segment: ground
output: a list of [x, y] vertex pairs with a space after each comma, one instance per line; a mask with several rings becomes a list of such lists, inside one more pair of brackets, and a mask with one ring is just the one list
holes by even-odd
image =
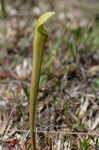
[[[98, 18], [94, 15], [90, 15], [91, 11], [83, 8], [86, 5], [79, 5], [78, 1], [75, 3], [68, 3], [67, 7], [65, 7], [65, 1], [61, 1], [57, 6], [57, 1], [53, 2], [51, 1], [37, 2], [16, 1], [11, 4], [10, 0], [6, 5], [7, 15], [6, 19], [1, 16], [0, 25], [0, 150], [15, 150], [28, 149], [31, 145], [29, 129], [29, 94], [31, 81], [32, 63], [32, 44], [34, 37], [34, 29], [37, 18], [44, 12], [51, 10], [55, 10], [56, 14], [50, 22], [46, 25], [49, 35], [45, 50], [44, 58], [42, 68], [38, 98], [37, 115], [36, 127], [37, 131], [37, 145], [38, 149], [51, 150], [99, 150], [99, 26]], [[30, 7], [32, 3], [33, 7]]]

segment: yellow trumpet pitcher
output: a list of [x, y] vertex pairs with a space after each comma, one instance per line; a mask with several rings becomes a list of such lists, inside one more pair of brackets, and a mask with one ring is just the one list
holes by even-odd
[[38, 20], [35, 27], [34, 41], [33, 44], [33, 56], [32, 73], [31, 87], [30, 92], [30, 101], [29, 116], [30, 130], [32, 145], [32, 150], [37, 150], [36, 147], [35, 134], [36, 126], [35, 128], [36, 120], [36, 114], [37, 104], [37, 100], [39, 85], [40, 75], [42, 62], [43, 60], [43, 56], [45, 44], [47, 40], [48, 34], [44, 27], [44, 23], [45, 23], [56, 13], [52, 12], [48, 12], [44, 14], [43, 14]]

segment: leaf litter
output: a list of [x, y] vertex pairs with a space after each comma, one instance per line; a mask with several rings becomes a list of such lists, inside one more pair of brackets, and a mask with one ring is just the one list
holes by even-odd
[[[94, 30], [95, 26], [93, 22], [91, 23], [84, 17], [79, 16], [78, 17], [76, 13], [73, 17], [73, 12], [70, 11], [66, 16], [61, 10], [58, 16], [62, 23], [58, 24], [59, 20], [55, 22], [53, 20], [52, 30], [46, 47], [44, 64], [42, 69], [39, 93], [38, 97], [37, 128], [37, 142], [39, 149], [44, 149], [79, 150], [87, 145], [91, 149], [97, 149], [99, 145], [99, 90], [98, 86], [99, 70], [99, 62], [98, 45], [92, 45], [93, 34], [92, 35], [92, 39], [88, 37], [90, 33], [97, 33]], [[32, 17], [19, 17], [6, 21], [5, 20], [6, 24], [0, 26], [0, 32], [2, 28], [4, 28], [3, 33], [0, 33], [0, 39], [2, 39], [0, 42], [1, 47], [0, 56], [0, 125], [0, 149], [8, 150], [23, 149], [27, 149], [30, 147], [29, 124], [28, 116], [29, 116], [28, 108], [29, 104], [29, 94], [31, 78], [31, 69], [32, 47], [32, 27], [31, 23]], [[35, 13], [38, 13], [34, 17], [34, 25], [37, 15], [43, 11], [35, 8]], [[62, 17], [67, 17], [68, 23], [64, 22], [64, 18], [62, 21]], [[96, 34], [93, 38], [98, 38]], [[30, 24], [28, 23], [28, 19], [30, 19]], [[16, 16], [18, 13], [16, 10]], [[71, 26], [72, 23], [75, 26]]]

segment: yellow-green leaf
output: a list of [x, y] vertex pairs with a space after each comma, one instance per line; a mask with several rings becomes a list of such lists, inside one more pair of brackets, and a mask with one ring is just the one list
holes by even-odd
[[41, 16], [40, 17], [37, 22], [36, 27], [37, 28], [38, 28], [49, 20], [55, 13], [56, 12], [48, 12], [46, 13]]

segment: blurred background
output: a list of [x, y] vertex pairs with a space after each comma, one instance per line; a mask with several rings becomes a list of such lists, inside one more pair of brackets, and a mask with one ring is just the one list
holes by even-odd
[[[5, 142], [9, 139], [15, 137], [19, 140], [21, 145], [27, 141], [28, 137], [26, 136], [29, 130], [29, 109], [29, 93], [31, 80], [32, 64], [32, 55], [35, 23], [40, 15], [48, 11], [55, 11], [55, 15], [50, 22], [45, 25], [49, 33], [48, 40], [46, 44], [39, 89], [38, 100], [37, 121], [36, 125], [38, 131], [61, 131], [71, 133], [63, 136], [50, 135], [50, 139], [54, 141], [52, 145], [55, 150], [59, 149], [64, 150], [69, 146], [68, 150], [90, 150], [87, 148], [94, 150], [99, 149], [99, 1], [97, 0], [26, 0], [1, 0], [0, 3], [0, 140], [5, 144], [0, 146], [6, 148]], [[39, 147], [45, 147], [49, 146], [49, 136], [43, 134], [39, 134], [37, 139]], [[75, 135], [70, 132], [76, 132]], [[83, 132], [83, 135], [77, 134]], [[90, 135], [86, 134], [90, 132]]]

